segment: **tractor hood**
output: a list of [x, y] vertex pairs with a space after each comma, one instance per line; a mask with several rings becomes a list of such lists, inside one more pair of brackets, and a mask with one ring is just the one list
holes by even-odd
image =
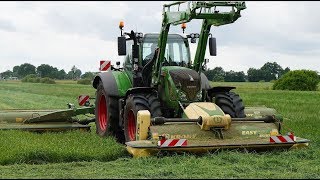
[[163, 73], [164, 71], [166, 76], [171, 76], [166, 78], [167, 79], [172, 82], [167, 82], [170, 84], [174, 85], [177, 93], [178, 98], [181, 100], [194, 101], [198, 99], [199, 93], [201, 94], [200, 90], [201, 88], [201, 79], [199, 74], [194, 70], [188, 68], [177, 66], [170, 66], [166, 67], [163, 67]]

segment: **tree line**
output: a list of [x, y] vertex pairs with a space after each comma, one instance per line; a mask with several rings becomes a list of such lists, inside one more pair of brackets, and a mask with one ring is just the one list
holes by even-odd
[[[216, 67], [213, 69], [209, 69], [203, 72], [210, 81], [239, 82], [243, 82], [247, 81], [252, 82], [256, 82], [263, 81], [267, 82], [278, 79], [286, 73], [290, 71], [289, 66], [283, 69], [280, 65], [275, 62], [267, 62], [260, 68], [248, 68], [246, 75], [243, 71], [237, 72], [232, 70], [230, 71], [224, 71], [222, 67]], [[17, 77], [19, 80], [27, 76], [27, 75], [34, 74], [38, 77], [42, 78], [47, 77], [49, 78], [62, 80], [65, 79], [71, 79], [75, 80], [80, 79], [93, 79], [98, 72], [86, 72], [82, 75], [82, 71], [75, 66], [72, 67], [70, 71], [69, 70], [67, 74], [63, 69], [60, 70], [57, 68], [47, 64], [42, 64], [37, 67], [29, 63], [25, 63], [13, 67], [12, 71], [10, 70], [0, 73], [0, 77], [6, 79], [13, 77]]]
[[247, 81], [252, 82], [257, 82], [262, 81], [269, 82], [273, 80], [277, 80], [278, 79], [286, 73], [290, 71], [289, 66], [284, 69], [278, 64], [275, 62], [266, 62], [262, 67], [257, 69], [255, 68], [249, 68], [246, 75], [243, 71], [237, 72], [232, 70], [230, 71], [224, 71], [222, 67], [216, 67], [213, 69], [209, 69], [204, 72], [204, 73], [210, 81], [231, 82], [243, 82]]
[[1, 78], [6, 79], [14, 77], [21, 79], [27, 76], [28, 75], [33, 74], [41, 78], [47, 77], [49, 78], [61, 80], [66, 79], [74, 79], [72, 80], [81, 79], [92, 79], [95, 75], [97, 73], [91, 72], [85, 72], [83, 75], [81, 70], [79, 69], [74, 65], [68, 73], [67, 73], [62, 69], [60, 70], [57, 68], [47, 64], [42, 64], [37, 67], [29, 63], [25, 63], [20, 65], [14, 66], [12, 70], [8, 70], [4, 72], [0, 73], [1, 77]]

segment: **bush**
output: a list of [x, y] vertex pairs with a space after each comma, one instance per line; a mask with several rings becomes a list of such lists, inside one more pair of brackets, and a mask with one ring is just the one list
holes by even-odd
[[37, 78], [37, 75], [35, 74], [30, 74], [26, 76], [20, 81], [25, 82], [31, 82], [36, 80], [33, 80]]
[[289, 72], [284, 75], [278, 80], [273, 84], [273, 89], [282, 90], [287, 90], [306, 91], [315, 91], [317, 90], [317, 86], [319, 82], [318, 74], [314, 71], [308, 70], [295, 70]]
[[29, 82], [36, 83], [40, 83], [41, 78], [37, 77], [35, 78], [30, 78]]
[[81, 79], [77, 81], [77, 84], [81, 84], [88, 85], [92, 83], [91, 80], [92, 79]]
[[44, 77], [46, 78], [41, 78], [40, 83], [53, 84], [55, 84], [55, 81], [52, 79], [48, 77]]
[[55, 84], [55, 81], [52, 79], [48, 77], [42, 78], [37, 77], [35, 74], [31, 74], [26, 76], [20, 81], [24, 82], [39, 83], [54, 84]]

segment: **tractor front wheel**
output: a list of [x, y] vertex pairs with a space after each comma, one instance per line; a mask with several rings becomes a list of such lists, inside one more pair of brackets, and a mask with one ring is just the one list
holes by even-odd
[[242, 100], [239, 96], [239, 95], [233, 92], [220, 92], [215, 94], [214, 99], [215, 104], [216, 104], [222, 109], [225, 114], [229, 114], [232, 118], [241, 118], [245, 117], [244, 108], [244, 106]]
[[126, 104], [124, 108], [124, 130], [125, 142], [137, 140], [136, 139], [136, 130], [137, 114], [139, 110], [149, 110], [151, 117], [158, 117], [162, 115], [160, 107], [160, 103], [158, 98], [155, 93], [145, 94], [140, 93], [138, 94], [131, 94], [127, 97], [126, 102]]

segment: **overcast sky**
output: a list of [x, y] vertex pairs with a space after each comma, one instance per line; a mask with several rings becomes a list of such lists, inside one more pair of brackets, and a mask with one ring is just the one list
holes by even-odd
[[[70, 1], [66, 2], [58, 1], [44, 2], [0, 1], [0, 72], [11, 70], [16, 65], [20, 65], [27, 62], [36, 66], [43, 64], [48, 64], [68, 72], [73, 65], [82, 70], [83, 73], [87, 71], [98, 71], [100, 59], [111, 60], [113, 65], [117, 61], [122, 61], [123, 57], [117, 56], [117, 44], [116, 40], [120, 33], [118, 26], [120, 20], [124, 21], [126, 31], [137, 30], [144, 33], [151, 32], [159, 32], [162, 18], [162, 5], [169, 1], [113, 1]], [[217, 57], [205, 56], [211, 60], [208, 66], [212, 69], [217, 66], [221, 66], [225, 70], [246, 71], [251, 67], [260, 68], [265, 62], [276, 62], [284, 68], [297, 69], [308, 69], [320, 72], [320, 1], [314, 1], [264, 1], [246, 1], [247, 9], [243, 10], [240, 17], [235, 23], [211, 28], [211, 32], [217, 39]], [[199, 32], [201, 23], [198, 19], [187, 24], [186, 33]], [[171, 28], [170, 32], [181, 33], [180, 26]], [[190, 50], [194, 54], [195, 48]]]

